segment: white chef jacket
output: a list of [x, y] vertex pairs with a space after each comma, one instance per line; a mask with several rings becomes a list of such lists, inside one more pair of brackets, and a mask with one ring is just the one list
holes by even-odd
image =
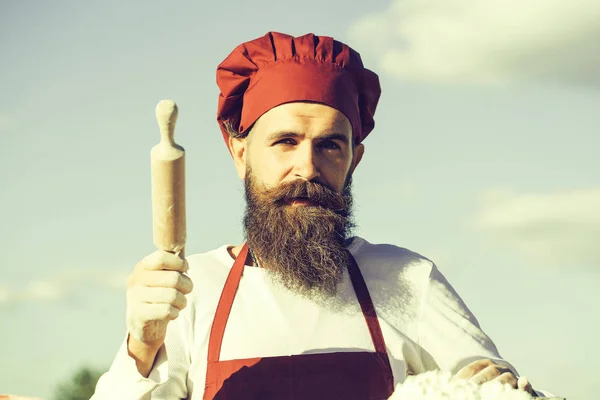
[[[348, 248], [360, 268], [378, 316], [396, 384], [404, 381], [407, 375], [435, 369], [448, 370], [454, 373], [467, 364], [478, 359], [491, 359], [508, 367], [516, 374], [514, 367], [502, 359], [492, 341], [481, 329], [477, 320], [431, 260], [406, 249], [387, 244], [373, 244], [355, 236]], [[341, 285], [336, 300], [324, 302], [299, 296], [273, 282], [265, 269], [245, 266], [223, 338], [220, 360], [348, 351], [374, 351], [372, 340], [347, 272]], [[194, 284], [194, 289], [188, 296], [188, 305], [168, 327], [166, 340], [147, 379], [140, 375], [132, 358], [128, 355], [125, 340], [108, 372], [101, 377], [91, 400], [148, 400], [201, 399], [204, 391], [209, 335], [218, 301], [226, 279], [234, 261], [228, 251], [228, 244], [214, 250], [186, 257], [190, 267], [188, 274]]]

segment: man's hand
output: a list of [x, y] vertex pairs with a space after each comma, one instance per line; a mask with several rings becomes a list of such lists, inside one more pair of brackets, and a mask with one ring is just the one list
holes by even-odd
[[193, 288], [192, 280], [184, 274], [189, 268], [187, 261], [169, 252], [158, 250], [141, 260], [135, 267], [127, 282], [127, 308], [128, 348], [130, 356], [134, 358], [139, 371], [144, 376], [148, 375], [157, 354], [165, 339], [167, 326], [170, 321], [176, 319], [187, 304], [185, 295], [190, 293]]
[[129, 276], [127, 284], [127, 325], [129, 334], [146, 345], [161, 345], [165, 339], [167, 323], [177, 318], [180, 312], [188, 304], [184, 295], [189, 294], [193, 288], [192, 280], [184, 274], [189, 268], [187, 261], [169, 252], [158, 250], [141, 260], [135, 267], [133, 273]]
[[533, 394], [533, 389], [527, 378], [523, 377], [517, 378], [509, 369], [494, 362], [488, 359], [481, 360], [478, 360], [469, 364], [458, 371], [454, 378], [468, 380], [477, 384], [481, 384], [488, 381], [497, 381], [501, 383], [508, 383], [514, 388], [528, 392], [529, 394]]

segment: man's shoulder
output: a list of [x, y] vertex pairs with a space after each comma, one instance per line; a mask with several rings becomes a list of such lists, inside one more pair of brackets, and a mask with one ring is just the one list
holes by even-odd
[[405, 332], [413, 339], [417, 337], [417, 332], [412, 331], [409, 324], [418, 320], [423, 297], [427, 290], [434, 264], [427, 258], [404, 247], [388, 243], [372, 243], [362, 238], [355, 238], [349, 248], [357, 263], [367, 285], [374, 304], [382, 318], [398, 329]]
[[404, 247], [388, 243], [372, 243], [361, 237], [355, 236], [348, 248], [361, 268], [361, 270], [391, 272], [395, 273], [402, 272], [407, 272], [416, 273], [429, 276], [429, 274], [434, 267], [434, 263], [431, 260], [420, 254]]
[[352, 254], [356, 257], [376, 258], [377, 260], [409, 263], [422, 262], [428, 264], [432, 264], [432, 261], [426, 257], [409, 249], [394, 244], [386, 243], [372, 243], [361, 237], [355, 236], [348, 247]]

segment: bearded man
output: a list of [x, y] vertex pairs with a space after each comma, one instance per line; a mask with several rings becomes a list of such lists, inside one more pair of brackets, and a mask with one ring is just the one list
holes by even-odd
[[159, 250], [140, 261], [129, 278], [127, 293], [127, 337], [109, 371], [100, 379], [93, 399], [386, 399], [406, 376], [436, 369], [449, 370], [458, 377], [481, 383], [494, 379], [533, 393], [531, 386], [501, 356], [470, 311], [431, 261], [406, 249], [386, 244], [373, 244], [353, 234], [351, 177], [364, 155], [364, 139], [373, 129], [380, 88], [377, 75], [364, 67], [357, 51], [332, 38], [310, 34], [298, 37], [272, 32], [237, 47], [217, 68], [217, 82], [220, 89], [217, 120], [240, 178], [244, 181], [247, 207], [243, 221], [246, 241], [239, 245], [225, 245], [206, 253], [181, 258]]

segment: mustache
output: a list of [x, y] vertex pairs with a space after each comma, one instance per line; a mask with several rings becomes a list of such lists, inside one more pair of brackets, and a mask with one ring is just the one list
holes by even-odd
[[347, 194], [341, 194], [334, 191], [322, 184], [315, 182], [300, 180], [293, 180], [295, 181], [286, 182], [267, 190], [267, 194], [271, 201], [276, 205], [282, 205], [285, 203], [298, 198], [306, 199], [322, 207], [340, 212], [346, 210], [349, 199]]

